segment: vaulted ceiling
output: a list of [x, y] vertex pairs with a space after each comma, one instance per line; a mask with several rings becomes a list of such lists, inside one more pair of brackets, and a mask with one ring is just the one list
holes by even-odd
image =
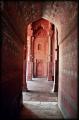
[[[22, 38], [25, 37], [25, 33], [24, 32], [28, 24], [35, 21], [41, 19], [39, 18], [44, 18], [48, 20], [52, 23], [57, 27], [59, 31], [63, 32], [63, 28], [61, 31], [61, 28], [68, 27], [69, 23], [72, 22], [72, 21], [75, 17], [77, 15], [77, 11], [78, 5], [76, 1], [48, 1], [42, 2], [41, 0], [39, 1], [18, 1], [20, 2], [14, 1], [12, 2], [8, 1], [4, 3], [2, 3], [1, 8], [3, 12], [3, 18], [5, 14], [7, 20], [8, 18], [11, 25], [13, 21], [14, 23], [14, 30], [15, 28], [17, 32], [18, 30], [20, 35], [22, 34]], [[17, 25], [18, 27], [15, 26]]]

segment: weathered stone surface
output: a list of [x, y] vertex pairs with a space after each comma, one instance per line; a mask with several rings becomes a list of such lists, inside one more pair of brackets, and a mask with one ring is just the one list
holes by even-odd
[[36, 118], [42, 119], [40, 118], [45, 119], [58, 119], [56, 118], [61, 119], [63, 119], [63, 117], [58, 107], [57, 102], [40, 102], [30, 101], [26, 101], [25, 103], [24, 101], [24, 106], [26, 110], [26, 113], [24, 117], [23, 113], [24, 115], [24, 111], [21, 112], [21, 119], [25, 118], [26, 119], [27, 118], [32, 119], [32, 115], [31, 117], [29, 112], [27, 117], [27, 109], [29, 109], [32, 113], [33, 111], [33, 117], [36, 116], [38, 117]]

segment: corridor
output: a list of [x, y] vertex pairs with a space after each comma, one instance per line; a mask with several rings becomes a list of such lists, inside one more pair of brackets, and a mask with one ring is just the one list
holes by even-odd
[[79, 69], [78, 62], [78, 40], [77, 36], [78, 32], [78, 0], [68, 1], [61, 1], [45, 0], [45, 2], [42, 0], [31, 1], [33, 0], [28, 0], [26, 1], [0, 1], [1, 30], [0, 39], [0, 69], [1, 67], [0, 76], [0, 120], [15, 120], [20, 119], [20, 120], [28, 118], [44, 118], [50, 119], [57, 118], [70, 119], [74, 119], [78, 118], [78, 98], [77, 94], [78, 82], [77, 83], [78, 77], [78, 73]]
[[[62, 119], [63, 117], [61, 113], [59, 108], [58, 107], [57, 103], [58, 103], [57, 97], [57, 93], [53, 92], [55, 93], [52, 93], [53, 83], [53, 81], [47, 81], [47, 79], [45, 78], [32, 78], [32, 80], [27, 82], [28, 90], [28, 91], [23, 92], [23, 104], [24, 106], [21, 112], [20, 119], [22, 119], [23, 120], [28, 118], [31, 119], [35, 118], [40, 119], [60, 119], [60, 118]], [[29, 113], [26, 111], [30, 111]]]

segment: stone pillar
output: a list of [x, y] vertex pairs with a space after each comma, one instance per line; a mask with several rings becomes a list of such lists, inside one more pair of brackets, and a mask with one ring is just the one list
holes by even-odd
[[31, 52], [32, 58], [31, 56], [32, 68], [32, 78], [34, 76], [33, 73], [34, 75], [33, 71], [33, 67], [34, 59], [34, 37], [32, 35], [31, 44]]
[[49, 47], [48, 52], [48, 79], [49, 81], [52, 80], [52, 67], [51, 54], [51, 38], [52, 37], [48, 36], [48, 49]]
[[27, 50], [28, 48], [27, 52], [28, 50], [27, 55], [27, 67], [26, 76], [27, 80], [32, 80], [32, 57], [31, 50], [32, 52], [31, 48], [31, 44], [32, 40], [31, 38], [33, 37], [29, 36], [27, 38]]
[[59, 52], [58, 45], [58, 39], [57, 41], [58, 37], [57, 30], [55, 27], [55, 48], [54, 53], [55, 53], [54, 66], [54, 79], [52, 92], [58, 92], [58, 57], [59, 53], [58, 50]]
[[27, 86], [26, 77], [26, 53], [27, 55], [26, 50], [26, 44], [24, 47], [24, 53], [23, 66], [23, 91], [26, 91], [27, 90]]

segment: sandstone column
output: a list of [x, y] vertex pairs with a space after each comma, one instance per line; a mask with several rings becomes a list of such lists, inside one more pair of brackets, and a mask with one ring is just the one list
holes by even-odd
[[58, 50], [58, 38], [57, 29], [55, 27], [55, 48], [54, 53], [55, 53], [54, 66], [54, 80], [52, 92], [58, 92], [58, 53], [59, 55]]
[[27, 39], [27, 67], [26, 76], [27, 80], [32, 80], [32, 64], [31, 57], [32, 59], [31, 48], [31, 36], [28, 36]]
[[48, 80], [52, 80], [52, 67], [51, 54], [51, 38], [49, 34], [48, 39], [48, 49], [49, 47], [48, 52]]
[[34, 58], [34, 37], [32, 35], [31, 42], [31, 61], [32, 73], [32, 78], [33, 76], [33, 70]]
[[27, 90], [27, 86], [26, 75], [26, 64], [27, 60], [26, 57], [27, 51], [26, 53], [27, 49], [26, 51], [26, 44], [24, 47], [24, 53], [23, 66], [23, 91], [26, 91]]

